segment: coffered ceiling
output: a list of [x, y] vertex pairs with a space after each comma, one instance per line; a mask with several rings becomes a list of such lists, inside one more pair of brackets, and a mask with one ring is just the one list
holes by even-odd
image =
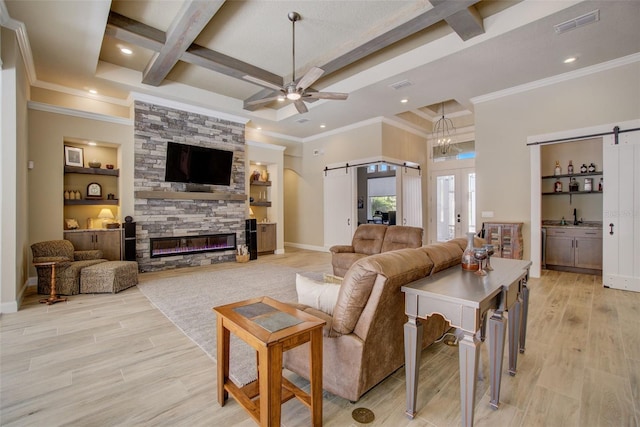
[[[23, 22], [32, 52], [35, 86], [82, 93], [95, 88], [98, 98], [126, 105], [131, 91], [154, 95], [248, 118], [248, 126], [300, 138], [375, 117], [387, 117], [427, 133], [445, 109], [446, 116], [465, 117], [464, 123], [474, 123], [471, 98], [638, 53], [640, 49], [640, 1], [547, 1], [533, 0], [511, 1], [473, 0], [390, 1], [140, 0], [93, 1], [53, 0], [3, 0], [2, 21]], [[292, 25], [287, 16], [292, 10], [302, 15], [295, 27], [295, 75], [298, 79], [314, 66], [325, 71], [308, 90], [348, 93], [348, 100], [316, 100], [305, 104], [310, 111], [300, 115], [290, 101], [247, 106], [248, 101], [279, 94], [273, 89], [293, 81]], [[557, 35], [554, 26], [594, 11], [599, 11], [597, 21]], [[577, 61], [564, 65], [563, 58], [576, 55]], [[120, 48], [129, 48], [133, 53], [125, 56]]]

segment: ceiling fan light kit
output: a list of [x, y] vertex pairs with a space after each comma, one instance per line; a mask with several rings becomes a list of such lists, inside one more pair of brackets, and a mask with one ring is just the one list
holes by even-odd
[[[246, 105], [261, 105], [276, 101], [281, 101], [288, 100], [293, 101], [298, 112], [302, 114], [308, 112], [307, 108], [304, 101], [308, 99], [317, 99], [346, 100], [349, 95], [345, 93], [329, 92], [305, 91], [324, 74], [324, 70], [318, 67], [313, 67], [304, 74], [296, 84], [295, 69], [295, 23], [301, 19], [300, 13], [294, 12], [288, 12], [288, 18], [292, 23], [292, 81], [283, 87], [279, 87], [271, 84], [266, 85], [280, 92], [278, 95], [271, 95], [260, 99], [247, 102]], [[243, 79], [264, 85], [266, 83], [247, 74]]]

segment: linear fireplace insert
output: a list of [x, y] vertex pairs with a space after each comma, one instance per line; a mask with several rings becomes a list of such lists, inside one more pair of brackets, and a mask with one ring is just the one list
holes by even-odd
[[151, 254], [151, 258], [189, 254], [195, 253], [236, 250], [236, 233], [224, 233], [218, 234], [195, 236], [169, 237], [155, 238], [150, 238]]

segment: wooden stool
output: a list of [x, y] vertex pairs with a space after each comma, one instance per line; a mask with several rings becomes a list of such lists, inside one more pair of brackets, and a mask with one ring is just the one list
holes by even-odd
[[[218, 380], [218, 401], [222, 407], [230, 393], [261, 427], [279, 427], [281, 423], [281, 404], [293, 398], [297, 398], [310, 409], [313, 427], [322, 426], [322, 327], [326, 322], [309, 314], [267, 297], [261, 297], [213, 308], [217, 318], [217, 358]], [[229, 348], [231, 331], [257, 351], [258, 361], [258, 380], [241, 387], [234, 384], [229, 378]], [[310, 367], [310, 393], [306, 393], [282, 376], [282, 366], [283, 352], [310, 341], [311, 362]], [[258, 402], [252, 400], [259, 397]]]
[[58, 302], [67, 301], [66, 297], [57, 297], [55, 278], [55, 268], [58, 261], [48, 261], [46, 262], [42, 262], [34, 263], [34, 266], [38, 267], [41, 266], [51, 266], [51, 279], [50, 294], [49, 298], [42, 299], [38, 302], [45, 303], [49, 306]]

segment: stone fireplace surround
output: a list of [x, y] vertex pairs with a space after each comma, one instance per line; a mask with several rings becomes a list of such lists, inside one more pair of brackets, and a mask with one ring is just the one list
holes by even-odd
[[[237, 246], [245, 242], [245, 153], [244, 124], [145, 102], [135, 101], [134, 144], [135, 149], [134, 176], [134, 220], [136, 224], [136, 257], [141, 271], [155, 271], [181, 267], [205, 265], [235, 260], [235, 250], [190, 253], [151, 258], [150, 238], [198, 236], [222, 233], [235, 233]], [[211, 193], [187, 193], [187, 184], [164, 181], [167, 141], [233, 151], [231, 186], [206, 185], [199, 188], [208, 188]]]

